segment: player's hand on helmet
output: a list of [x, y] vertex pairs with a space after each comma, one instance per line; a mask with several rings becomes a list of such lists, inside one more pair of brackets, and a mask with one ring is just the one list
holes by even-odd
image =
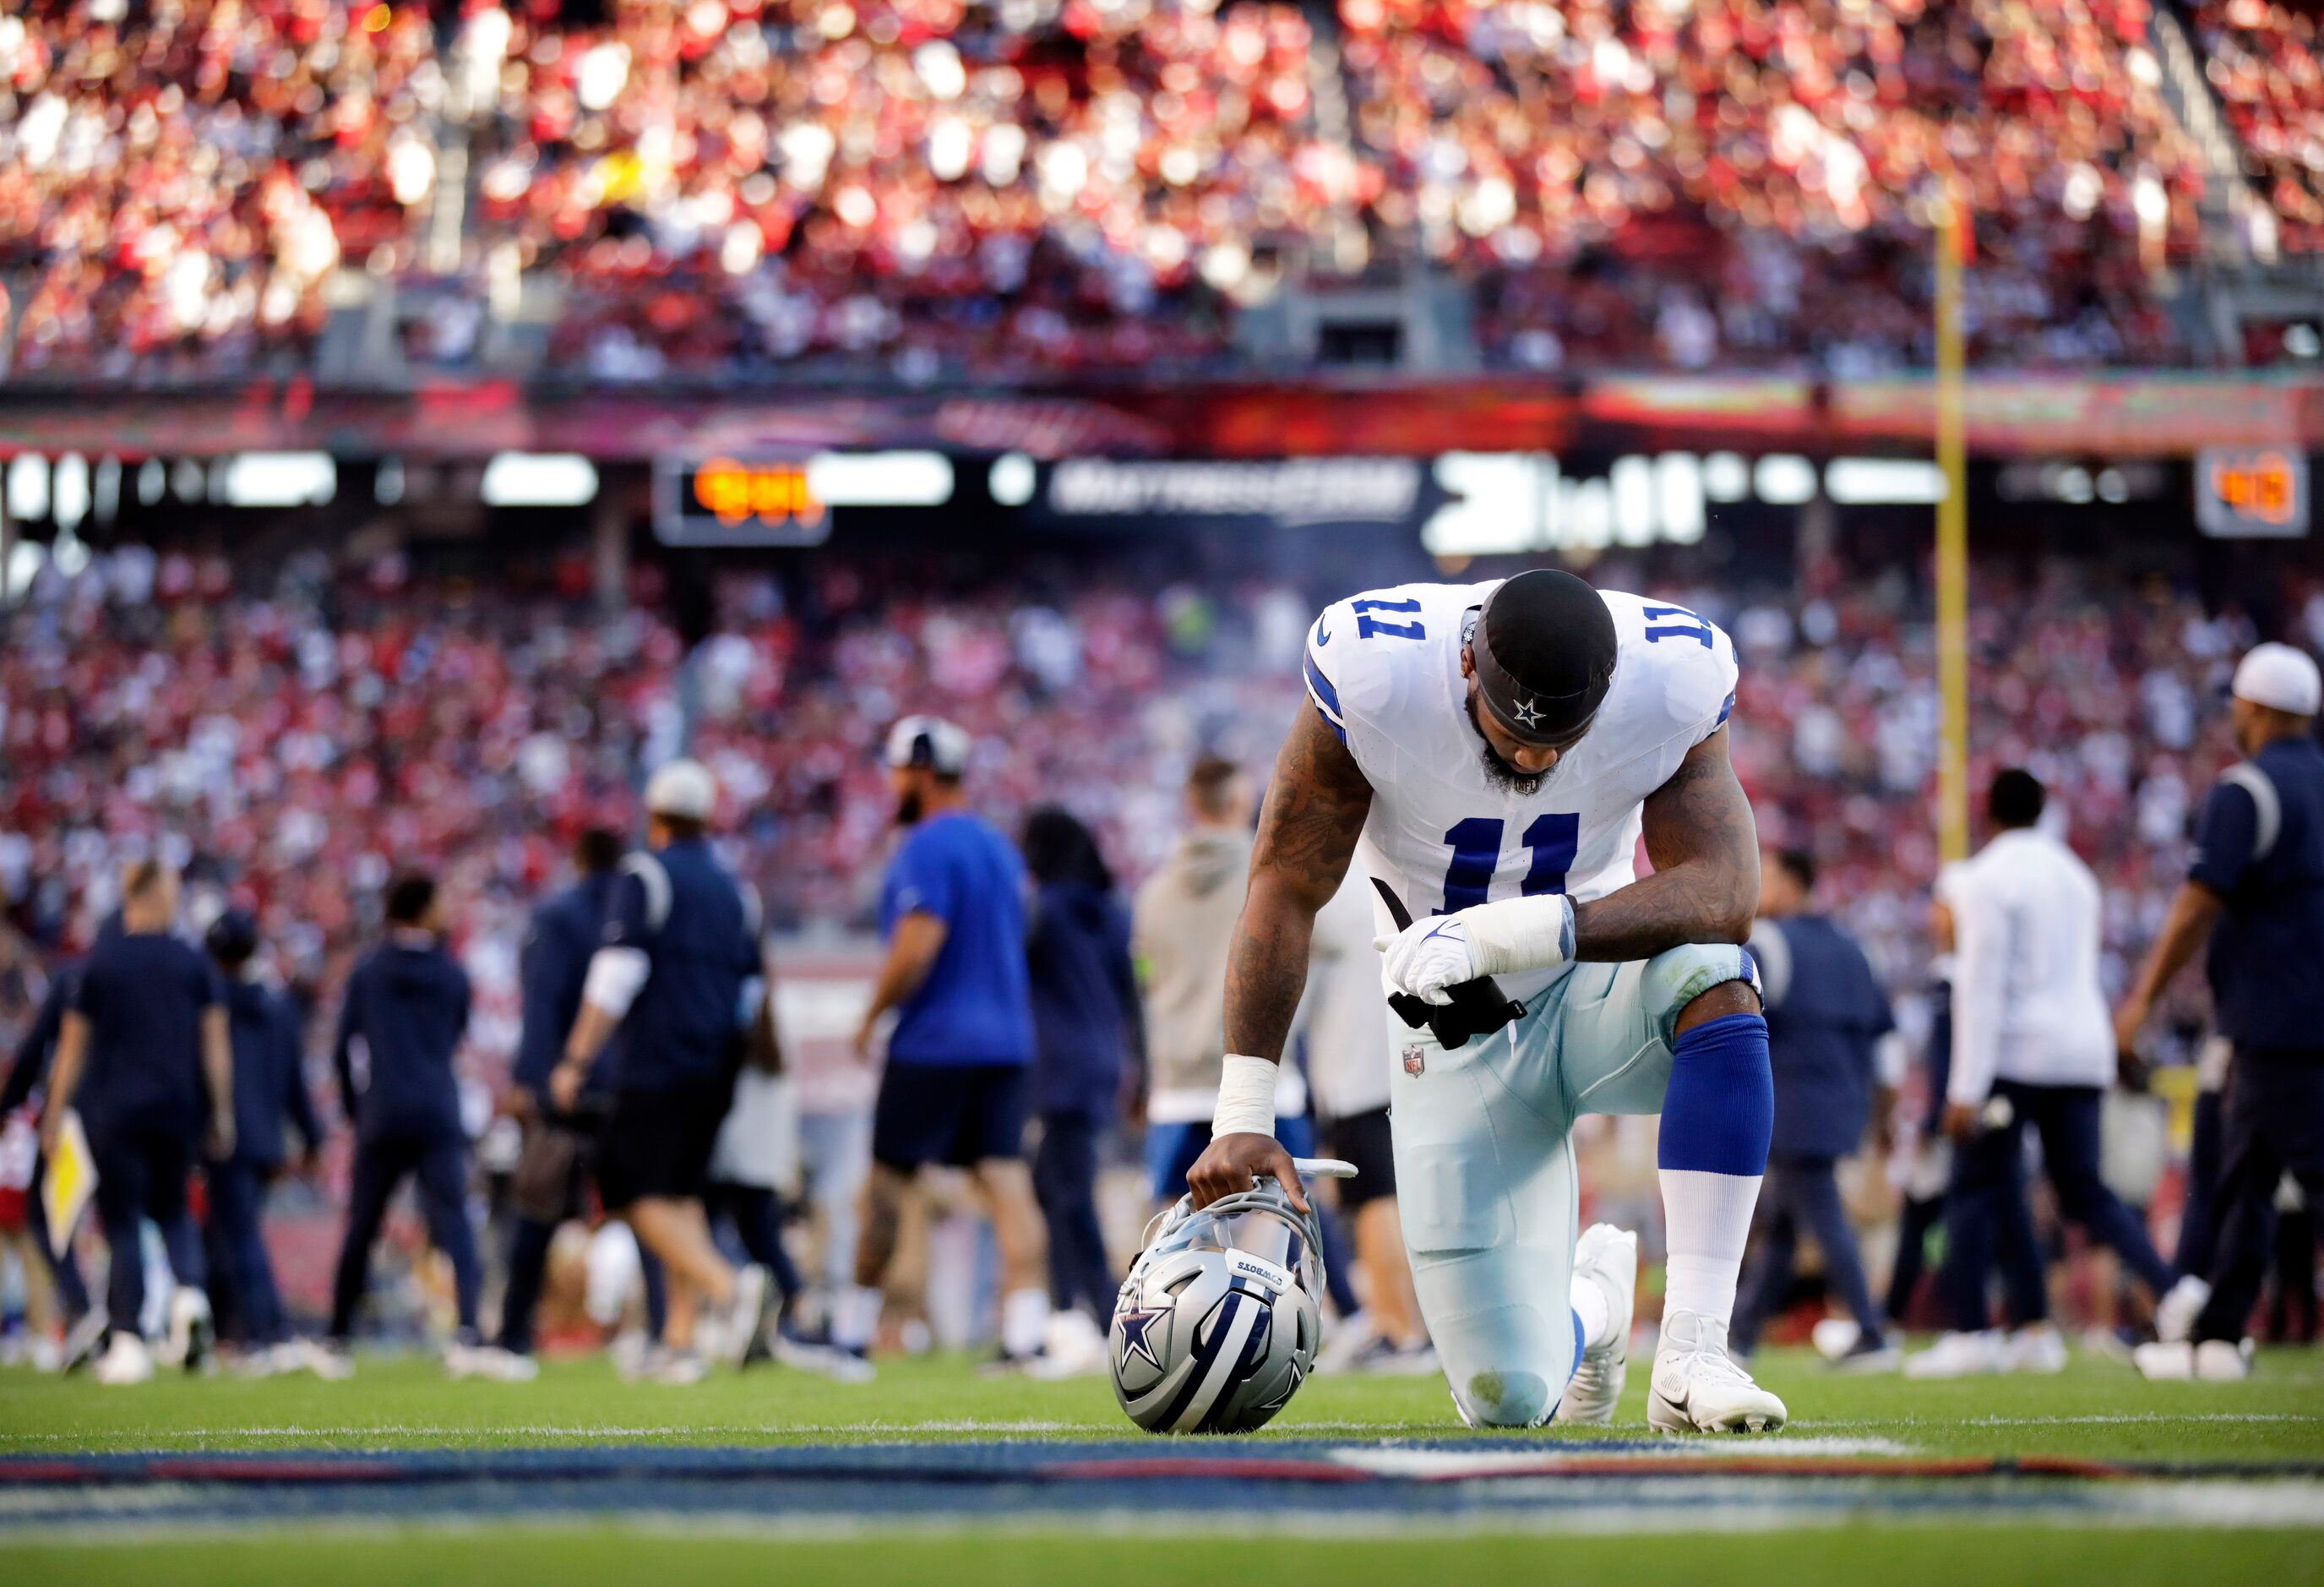
[[1194, 1207], [1201, 1208], [1225, 1196], [1250, 1190], [1257, 1178], [1273, 1178], [1278, 1182], [1295, 1206], [1304, 1213], [1310, 1209], [1292, 1157], [1274, 1137], [1255, 1133], [1233, 1133], [1214, 1137], [1189, 1171], [1187, 1178]]
[[1451, 1002], [1451, 987], [1476, 979], [1481, 973], [1475, 964], [1462, 912], [1416, 921], [1403, 930], [1376, 938], [1373, 946], [1383, 954], [1383, 985], [1389, 996], [1406, 992], [1434, 1006]]

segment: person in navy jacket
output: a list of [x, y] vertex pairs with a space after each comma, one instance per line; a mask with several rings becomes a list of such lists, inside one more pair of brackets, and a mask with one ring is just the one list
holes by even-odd
[[368, 1282], [371, 1254], [392, 1195], [406, 1176], [415, 1178], [429, 1239], [453, 1268], [459, 1333], [445, 1359], [454, 1375], [492, 1374], [502, 1352], [479, 1350], [475, 1342], [482, 1270], [465, 1200], [469, 1160], [454, 1062], [468, 1022], [472, 1001], [468, 978], [442, 945], [442, 912], [433, 879], [410, 872], [391, 883], [386, 900], [387, 938], [359, 960], [348, 982], [334, 1047], [334, 1060], [344, 1103], [356, 1137], [347, 1224], [335, 1277], [330, 1334], [335, 1365], [340, 1368]]
[[1804, 1228], [1822, 1254], [1826, 1278], [1859, 1325], [1857, 1342], [1836, 1363], [1852, 1371], [1893, 1369], [1900, 1361], [1869, 1292], [1853, 1231], [1848, 1221], [1835, 1178], [1835, 1162], [1860, 1149], [1877, 1101], [1886, 1130], [1895, 1076], [1883, 1077], [1878, 1049], [1886, 1043], [1892, 1066], [1900, 1059], [1891, 1007], [1861, 949], [1832, 920], [1813, 909], [1814, 863], [1805, 853], [1789, 850], [1763, 856], [1760, 918], [1748, 944], [1762, 974], [1775, 1090], [1774, 1126], [1757, 1246], [1735, 1315], [1732, 1335], [1738, 1348], [1748, 1352], [1767, 1318], [1780, 1308], [1791, 1281], [1797, 1235]]
[[1094, 1199], [1099, 1143], [1114, 1121], [1125, 1064], [1140, 1036], [1139, 1002], [1130, 948], [1130, 920], [1110, 872], [1087, 828], [1064, 809], [1047, 806], [1030, 813], [1020, 847], [1036, 888], [1027, 946], [1036, 1038], [1032, 1100], [1041, 1128], [1032, 1176], [1047, 1227], [1052, 1301], [1061, 1315], [1078, 1309], [1101, 1330], [1110, 1320], [1118, 1281], [1104, 1247]]
[[297, 1133], [302, 1158], [310, 1163], [322, 1138], [303, 1068], [303, 1034], [298, 1015], [288, 999], [251, 974], [260, 941], [254, 920], [244, 911], [229, 909], [211, 924], [204, 943], [225, 984], [234, 1062], [235, 1150], [207, 1168], [209, 1207], [207, 1241], [221, 1334], [240, 1343], [254, 1364], [272, 1364], [281, 1359], [265, 1352], [290, 1341], [290, 1329], [261, 1231], [267, 1186], [286, 1163], [285, 1120]]
[[[606, 1063], [591, 1068], [573, 1110], [558, 1108], [549, 1094], [549, 1083], [580, 1010], [590, 960], [602, 940], [615, 890], [622, 853], [621, 838], [610, 830], [594, 828], [582, 833], [573, 850], [574, 881], [543, 901], [533, 914], [521, 957], [521, 1025], [506, 1107], [523, 1126], [499, 1342], [504, 1351], [529, 1357], [533, 1348], [533, 1324], [550, 1244], [558, 1223], [582, 1213], [597, 1139], [611, 1103]], [[650, 1313], [659, 1314], [659, 1263], [648, 1265]], [[660, 1332], [658, 1315], [649, 1317], [654, 1333]]]

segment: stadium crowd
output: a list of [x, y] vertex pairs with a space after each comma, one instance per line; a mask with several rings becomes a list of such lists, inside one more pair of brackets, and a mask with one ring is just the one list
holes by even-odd
[[[1728, 0], [1697, 6], [1344, 0], [1334, 16], [1255, 0], [1020, 0], [969, 8], [951, 0], [620, 0], [607, 6], [194, 3], [152, 11], [111, 0], [37, 0], [0, 21], [0, 255], [18, 372], [106, 377], [225, 374], [296, 362], [322, 327], [329, 277], [343, 267], [405, 279], [429, 305], [413, 352], [454, 366], [473, 358], [485, 285], [531, 272], [562, 285], [551, 363], [598, 380], [740, 372], [797, 361], [881, 362], [904, 374], [1215, 365], [1231, 355], [1231, 318], [1287, 276], [1426, 261], [1471, 282], [1487, 355], [1518, 366], [1754, 364], [1858, 374], [1926, 362], [1926, 240], [1945, 173], [1976, 222], [1969, 297], [1974, 355], [1988, 364], [2061, 367], [2184, 362], [2185, 349], [2142, 287], [2196, 241], [2200, 161], [2163, 102], [2145, 0]], [[2256, 0], [2204, 6], [2213, 78], [2301, 245], [2301, 106], [2318, 90], [2306, 23]]]
[[2280, 245], [2290, 253], [2313, 253], [2324, 236], [2324, 190], [2319, 190], [2319, 172], [2324, 170], [2324, 67], [2313, 13], [2267, 0], [2204, 0], [2193, 8], [2196, 32], [2207, 59], [2206, 72], [2244, 156], [2246, 171], [2276, 218]]

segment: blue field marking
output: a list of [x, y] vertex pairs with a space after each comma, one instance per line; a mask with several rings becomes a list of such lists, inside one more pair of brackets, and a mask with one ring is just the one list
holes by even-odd
[[[134, 1526], [168, 1532], [225, 1527], [429, 1523], [470, 1525], [583, 1516], [799, 1530], [1001, 1524], [1236, 1528], [1275, 1524], [1383, 1531], [1499, 1527], [1654, 1529], [1812, 1524], [1882, 1515], [2121, 1520], [2203, 1515], [2227, 1470], [2204, 1467], [2200, 1481], [2097, 1463], [1768, 1457], [1727, 1443], [1646, 1441], [1567, 1444], [1508, 1439], [1368, 1444], [1158, 1439], [1128, 1443], [1006, 1442], [733, 1448], [606, 1446], [472, 1451], [133, 1453], [0, 1458], [0, 1534]], [[2321, 1473], [2273, 1468], [2248, 1520], [2324, 1519]]]

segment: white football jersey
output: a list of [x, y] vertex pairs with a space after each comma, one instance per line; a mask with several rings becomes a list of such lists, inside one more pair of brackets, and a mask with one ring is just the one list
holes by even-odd
[[1461, 657], [1465, 634], [1496, 584], [1415, 584], [1366, 593], [1328, 606], [1310, 631], [1303, 671], [1312, 702], [1350, 749], [1375, 793], [1355, 863], [1396, 888], [1415, 918], [1499, 899], [1562, 891], [1586, 902], [1633, 881], [1643, 799], [1671, 779], [1688, 752], [1723, 724], [1732, 708], [1738, 669], [1732, 641], [1720, 629], [1689, 610], [1614, 591], [1600, 591], [1612, 617], [1619, 648], [1610, 687], [1589, 731], [1530, 797], [1508, 792], [1487, 776], [1484, 741], [1467, 716]]

